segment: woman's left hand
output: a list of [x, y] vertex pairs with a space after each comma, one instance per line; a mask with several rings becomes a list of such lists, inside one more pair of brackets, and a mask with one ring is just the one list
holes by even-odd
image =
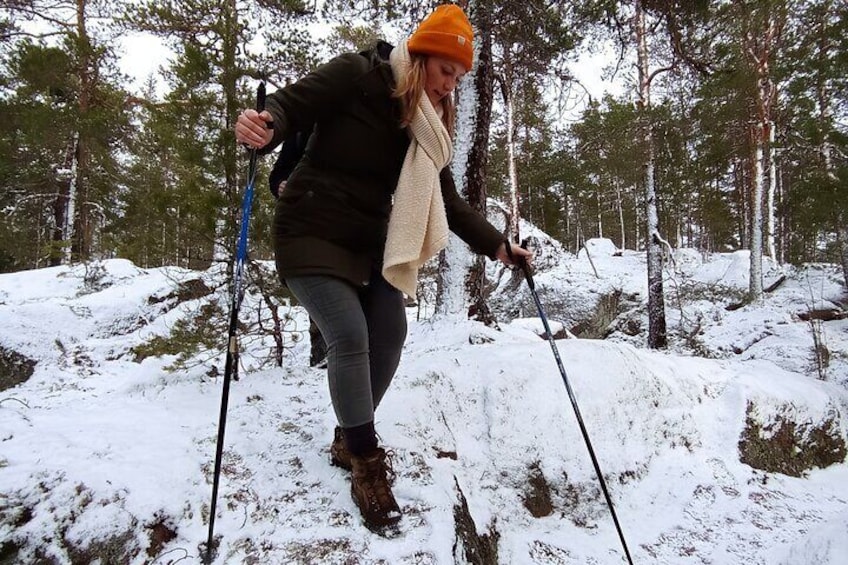
[[[496, 253], [496, 258], [503, 262], [506, 266], [520, 266], [525, 263], [529, 266], [532, 266], [533, 253], [523, 248], [516, 244], [508, 242], [504, 242], [498, 249]], [[505, 245], [510, 245], [509, 253]]]

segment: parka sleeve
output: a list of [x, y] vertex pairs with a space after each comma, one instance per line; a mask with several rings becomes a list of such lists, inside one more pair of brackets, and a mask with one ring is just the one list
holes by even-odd
[[457, 193], [454, 181], [449, 169], [445, 168], [441, 172], [440, 176], [442, 195], [445, 207], [449, 228], [466, 243], [470, 246], [475, 253], [485, 255], [491, 259], [495, 259], [495, 254], [500, 246], [505, 240], [503, 234], [499, 231], [464, 200]]
[[338, 108], [355, 93], [356, 79], [368, 71], [368, 61], [364, 56], [353, 53], [341, 55], [322, 65], [299, 80], [268, 95], [265, 108], [273, 117], [274, 135], [270, 143], [261, 149], [260, 153], [267, 154], [295, 131], [311, 131], [315, 123]]

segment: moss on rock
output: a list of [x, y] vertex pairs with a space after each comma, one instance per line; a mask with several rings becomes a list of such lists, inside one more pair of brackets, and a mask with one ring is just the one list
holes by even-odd
[[830, 415], [817, 423], [807, 422], [799, 423], [786, 416], [791, 411], [785, 410], [767, 423], [760, 422], [755, 416], [755, 405], [749, 401], [746, 416], [746, 425], [738, 444], [741, 461], [754, 468], [772, 473], [779, 473], [797, 477], [816, 467], [823, 468], [843, 462], [846, 456], [846, 443], [841, 431], [837, 415]]

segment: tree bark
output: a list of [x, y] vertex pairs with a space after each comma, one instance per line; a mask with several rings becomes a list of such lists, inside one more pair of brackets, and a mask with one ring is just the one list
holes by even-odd
[[763, 294], [762, 264], [763, 246], [763, 142], [764, 132], [762, 123], [758, 123], [752, 129], [752, 151], [751, 162], [752, 166], [751, 183], [751, 201], [750, 252], [749, 300], [753, 301], [761, 298]]
[[768, 172], [765, 185], [766, 197], [765, 236], [767, 253], [773, 262], [777, 262], [777, 256], [775, 240], [776, 230], [776, 177], [775, 142], [775, 122], [770, 120], [769, 125], [768, 142], [765, 155], [767, 164], [765, 168]]
[[77, 167], [76, 169], [77, 157], [78, 134], [73, 137], [67, 151], [63, 168], [67, 172], [67, 178], [62, 178], [59, 174], [57, 195], [53, 203], [53, 228], [51, 236], [52, 247], [50, 253], [48, 262], [49, 266], [57, 266], [63, 263], [70, 263], [70, 242], [72, 235], [74, 207], [71, 202], [75, 195]]
[[508, 235], [511, 240], [518, 241], [520, 237], [519, 228], [520, 213], [519, 200], [519, 193], [515, 149], [515, 127], [514, 112], [515, 108], [514, 93], [512, 89], [513, 79], [510, 55], [507, 51], [504, 55], [504, 72], [500, 81], [502, 95], [506, 112], [506, 136], [509, 188], [509, 210]]
[[[475, 78], [475, 85], [477, 104], [473, 143], [466, 166], [466, 181], [463, 193], [470, 205], [479, 213], [485, 217], [487, 200], [486, 183], [486, 168], [488, 156], [489, 135], [493, 97], [494, 71], [492, 62], [491, 13], [492, 8], [489, 0], [480, 0], [476, 3], [475, 22], [477, 28], [479, 48]], [[469, 316], [488, 325], [495, 325], [495, 319], [487, 303], [485, 269], [485, 257], [476, 256], [466, 277], [465, 286], [471, 303]]]
[[92, 231], [90, 219], [89, 193], [89, 144], [85, 127], [91, 108], [94, 91], [93, 64], [93, 51], [86, 25], [86, 12], [87, 0], [77, 0], [76, 11], [76, 42], [79, 85], [78, 104], [78, 129], [75, 140], [73, 184], [68, 196], [68, 221], [72, 223], [72, 233], [66, 232], [70, 242], [70, 253], [65, 256], [66, 262], [89, 260], [91, 253]]
[[[771, 213], [766, 209], [769, 183], [765, 176], [770, 169], [770, 160], [769, 156], [772, 125], [772, 108], [776, 98], [776, 88], [771, 72], [771, 58], [780, 36], [784, 22], [782, 17], [777, 12], [769, 11], [763, 14], [764, 18], [755, 18], [747, 6], [737, 1], [742, 29], [741, 37], [743, 50], [753, 72], [756, 84], [753, 106], [751, 137], [752, 148], [751, 165], [751, 197], [750, 270], [749, 299], [753, 301], [761, 298], [763, 294], [762, 273], [762, 257], [764, 249], [764, 229], [769, 229], [765, 224], [764, 214]], [[761, 24], [754, 24], [755, 19], [763, 20]], [[768, 6], [761, 10], [771, 10]]]
[[645, 193], [647, 271], [648, 283], [648, 344], [650, 348], [665, 348], [667, 344], [667, 333], [664, 302], [662, 269], [663, 263], [655, 184], [655, 171], [654, 152], [650, 113], [650, 81], [645, 18], [645, 14], [641, 0], [635, 0], [635, 36], [637, 48], [639, 87], [639, 107], [642, 124], [642, 139], [644, 151]]
[[[486, 171], [493, 92], [494, 76], [492, 62], [492, 48], [491, 29], [492, 11], [491, 0], [479, 0], [470, 11], [475, 32], [476, 65], [459, 90], [456, 132], [454, 145], [458, 150], [451, 165], [451, 169], [460, 193], [475, 210], [486, 216]], [[452, 244], [439, 256], [439, 274], [437, 282], [436, 311], [442, 315], [469, 315], [489, 325], [495, 322], [487, 303], [485, 293], [485, 258], [480, 256], [473, 259], [469, 257], [464, 245], [452, 236]], [[468, 309], [462, 312], [467, 303]]]

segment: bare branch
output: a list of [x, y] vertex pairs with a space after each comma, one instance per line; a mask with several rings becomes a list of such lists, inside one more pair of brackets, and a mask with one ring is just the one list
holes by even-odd
[[647, 84], [652, 84], [653, 79], [658, 75], [662, 73], [671, 71], [676, 69], [677, 65], [674, 63], [666, 67], [657, 68], [648, 76], [647, 80]]
[[[13, 8], [11, 11], [23, 14], [27, 20], [37, 20], [44, 21], [64, 29], [73, 29], [76, 24], [72, 20], [71, 22], [62, 20], [48, 15], [48, 10], [39, 10], [34, 7], [21, 5]], [[41, 37], [45, 34], [34, 34], [33, 37]]]

